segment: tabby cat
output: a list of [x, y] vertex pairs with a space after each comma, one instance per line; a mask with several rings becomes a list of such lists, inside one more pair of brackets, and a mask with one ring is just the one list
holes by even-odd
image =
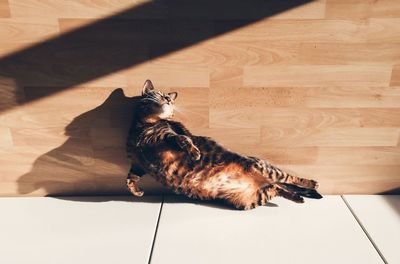
[[265, 204], [277, 195], [299, 203], [304, 203], [303, 197], [316, 198], [323, 198], [316, 190], [318, 186], [317, 181], [300, 178], [290, 175], [266, 161], [255, 157], [244, 156], [233, 152], [221, 146], [209, 137], [195, 136], [179, 122], [171, 120], [174, 112], [174, 103], [178, 95], [176, 92], [164, 93], [155, 90], [151, 81], [147, 80], [144, 85], [141, 98], [134, 117], [127, 141], [127, 149], [132, 165], [127, 178], [127, 185], [132, 194], [136, 196], [142, 196], [144, 192], [139, 189], [137, 185], [143, 175], [149, 174], [178, 194], [183, 194], [189, 197], [204, 199], [221, 199], [239, 209], [250, 209]]

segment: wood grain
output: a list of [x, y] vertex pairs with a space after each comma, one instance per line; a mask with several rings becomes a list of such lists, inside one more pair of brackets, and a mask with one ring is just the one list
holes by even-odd
[[[319, 179], [324, 194], [360, 193], [367, 194], [393, 190], [400, 186], [400, 1], [323, 0], [315, 1], [260, 19], [260, 13], [255, 9], [227, 8], [216, 2], [101, 0], [0, 0], [0, 112], [0, 131], [0, 195], [95, 194], [126, 194], [124, 180], [129, 167], [125, 152], [125, 141], [136, 100], [145, 79], [152, 79], [156, 87], [166, 92], [178, 91], [175, 119], [183, 122], [194, 134], [209, 136], [234, 151], [267, 159], [297, 175]], [[191, 12], [204, 3], [209, 4], [208, 12]], [[148, 182], [149, 193], [161, 191], [159, 185]], [[72, 34], [85, 26], [90, 26], [83, 34]], [[11, 64], [7, 58], [11, 53], [16, 58]], [[113, 68], [115, 61], [127, 67]], [[120, 15], [115, 14], [128, 9], [134, 10]], [[218, 32], [226, 32], [216, 37], [208, 38]], [[43, 45], [38, 49], [30, 48], [39, 44]], [[263, 1], [258, 8], [264, 8]]]
[[59, 33], [58, 23], [56, 19], [29, 18], [0, 18], [0, 37], [4, 42], [15, 43], [21, 43], [28, 42], [30, 43], [54, 36]]
[[[127, 8], [149, 2], [145, 0], [109, 0], [108, 1], [96, 0], [92, 1], [82, 0], [67, 1], [70, 3], [66, 3], [62, 0], [26, 0], [22, 1], [16, 0], [9, 0], [10, 10], [11, 8], [13, 17], [27, 17], [64, 18], [99, 18], [107, 16]], [[156, 15], [156, 12], [152, 13]]]
[[286, 129], [282, 129], [270, 127], [266, 127], [261, 129], [261, 144], [267, 147], [280, 146], [333, 146], [397, 146], [398, 135], [400, 131], [398, 128], [337, 128], [315, 129], [300, 129], [294, 128]]
[[251, 107], [299, 107], [322, 108], [395, 108], [400, 107], [400, 87], [348, 87], [346, 86], [338, 87], [247, 87], [237, 88], [229, 87], [223, 87], [219, 84], [218, 89], [212, 89], [210, 101], [210, 106], [214, 108]]
[[283, 66], [279, 65], [270, 65], [268, 66], [252, 66], [244, 67], [244, 85], [247, 86], [303, 86], [307, 87], [324, 86], [388, 86], [390, 82], [392, 68], [388, 65], [287, 65]]
[[[251, 38], [258, 42], [266, 39], [270, 41], [320, 43], [328, 42], [339, 43], [343, 42], [354, 43], [363, 43], [367, 42], [376, 43], [398, 43], [400, 39], [396, 25], [399, 21], [399, 18], [371, 18], [367, 20], [346, 20], [338, 19], [292, 20], [263, 20], [254, 24], [247, 26], [247, 30], [236, 31], [231, 34], [220, 36], [222, 37], [216, 38], [220, 41], [247, 41]], [[224, 27], [227, 22], [223, 21], [216, 22], [216, 27]]]
[[345, 42], [341, 43], [315, 43], [275, 42], [267, 40], [251, 41], [226, 41], [212, 40], [205, 43], [201, 43], [185, 50], [152, 60], [152, 64], [158, 66], [181, 67], [185, 65], [189, 67], [210, 67], [216, 70], [223, 68], [237, 68], [241, 69], [245, 66], [280, 65], [302, 65], [306, 64], [313, 65], [372, 65], [377, 64], [388, 65], [400, 63], [400, 43], [349, 43]]
[[382, 0], [378, 1], [366, 0], [327, 0], [326, 10], [325, 17], [329, 19], [356, 19], [377, 18], [400, 17], [400, 8], [398, 5], [396, 0]]
[[399, 43], [386, 43], [382, 42], [370, 43], [344, 43], [303, 43], [300, 47], [296, 60], [292, 63], [302, 64], [323, 65], [347, 65], [362, 64], [360, 65], [369, 64], [380, 64], [385, 65], [398, 64], [400, 59], [400, 47]]
[[392, 74], [390, 84], [390, 86], [394, 87], [395, 86], [400, 86], [400, 65], [396, 65], [393, 67]]
[[[257, 144], [251, 145], [249, 144], [241, 150], [250, 155], [257, 155], [278, 164], [303, 165], [311, 165], [315, 164], [324, 165], [376, 165], [378, 166], [383, 164], [390, 165], [396, 165], [400, 164], [400, 155], [398, 146], [394, 147], [358, 147], [341, 147], [337, 146], [331, 147], [316, 146], [312, 147], [302, 147], [292, 146], [286, 147], [278, 146], [270, 147], [266, 146], [262, 148]], [[234, 147], [235, 143], [231, 142], [228, 146]]]
[[0, 18], [5, 18], [10, 17], [10, 12], [9, 7], [8, 0], [0, 0]]
[[276, 107], [251, 107], [231, 108], [212, 108], [210, 111], [210, 127], [230, 128], [253, 127], [268, 127], [280, 129], [299, 129], [348, 128], [358, 128], [369, 127], [373, 128], [386, 127], [398, 128], [400, 121], [399, 115], [400, 113], [400, 108], [308, 108], [292, 107], [294, 108]]
[[7, 148], [11, 148], [13, 145], [12, 135], [10, 129], [7, 127], [0, 127], [0, 133], [2, 136], [0, 140], [0, 147], [5, 149]]

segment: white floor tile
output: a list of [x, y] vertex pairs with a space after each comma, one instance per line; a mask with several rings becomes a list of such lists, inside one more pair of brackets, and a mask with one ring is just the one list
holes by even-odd
[[88, 197], [84, 198], [74, 197], [67, 200], [52, 198], [0, 198], [0, 263], [8, 264], [21, 263], [49, 263], [54, 264], [69, 263], [105, 263], [110, 264], [125, 263], [148, 263], [150, 253], [159, 212], [161, 197], [153, 197], [138, 199], [128, 197]]
[[370, 236], [388, 263], [400, 263], [400, 195], [385, 196], [375, 195], [346, 195], [345, 198], [355, 214]]
[[175, 197], [166, 197], [162, 210], [161, 217], [152, 256], [152, 264], [167, 263], [294, 263], [336, 263], [383, 263], [381, 259], [343, 201], [340, 196], [328, 196], [321, 200], [307, 200], [305, 204], [297, 204], [281, 199], [273, 200], [279, 207], [263, 207], [248, 211], [239, 211], [216, 207]]

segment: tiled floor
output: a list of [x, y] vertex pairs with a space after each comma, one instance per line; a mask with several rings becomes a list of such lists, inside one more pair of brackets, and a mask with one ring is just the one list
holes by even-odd
[[131, 197], [97, 197], [33, 198], [0, 198], [0, 263], [136, 263], [249, 263], [253, 261], [266, 263], [400, 263], [400, 196], [328, 196], [321, 200], [309, 200], [301, 206], [282, 199], [274, 199], [275, 206], [264, 207], [249, 211], [240, 211], [232, 210], [220, 204], [199, 202], [173, 196], [161, 197], [149, 197], [138, 199]]

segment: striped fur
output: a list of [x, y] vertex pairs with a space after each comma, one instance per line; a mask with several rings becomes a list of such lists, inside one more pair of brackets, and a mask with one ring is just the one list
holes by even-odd
[[155, 91], [152, 83], [148, 80], [144, 85], [141, 103], [136, 111], [127, 142], [127, 149], [132, 165], [127, 180], [128, 189], [136, 196], [142, 196], [143, 192], [136, 185], [144, 174], [149, 174], [168, 187], [176, 193], [199, 199], [222, 199], [239, 209], [250, 209], [265, 204], [274, 197], [280, 196], [299, 203], [304, 202], [302, 196], [312, 198], [322, 198], [315, 189], [319, 186], [316, 181], [296, 177], [285, 172], [264, 160], [253, 157], [244, 156], [228, 150], [210, 138], [192, 135], [181, 123], [171, 120], [173, 113], [173, 103], [177, 96], [176, 93], [165, 94]]

